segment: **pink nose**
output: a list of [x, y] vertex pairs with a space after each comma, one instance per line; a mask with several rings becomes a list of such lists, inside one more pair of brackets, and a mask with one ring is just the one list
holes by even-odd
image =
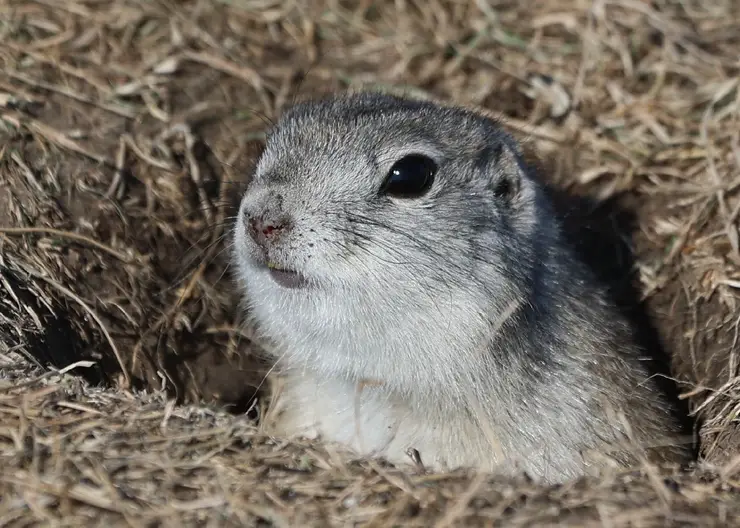
[[248, 230], [250, 235], [255, 242], [261, 246], [265, 245], [272, 240], [278, 238], [288, 225], [288, 222], [284, 220], [278, 221], [267, 221], [263, 219], [254, 218], [250, 218], [248, 222]]

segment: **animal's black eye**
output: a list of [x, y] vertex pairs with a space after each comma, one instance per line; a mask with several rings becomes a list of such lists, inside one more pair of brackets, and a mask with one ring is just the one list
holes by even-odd
[[397, 161], [391, 168], [381, 188], [379, 193], [399, 198], [418, 198], [427, 192], [431, 187], [438, 168], [435, 162], [427, 156], [416, 154], [410, 154]]

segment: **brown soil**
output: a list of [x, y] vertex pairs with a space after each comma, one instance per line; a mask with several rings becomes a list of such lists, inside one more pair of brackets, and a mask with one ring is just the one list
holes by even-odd
[[[611, 526], [728, 525], [740, 521], [740, 349], [738, 345], [740, 169], [740, 4], [736, 2], [611, 1], [495, 2], [405, 2], [272, 1], [0, 0], [0, 515], [0, 524], [139, 525], [213, 524], [218, 525], [535, 525], [603, 523]], [[557, 487], [469, 474], [427, 475], [349, 460], [318, 445], [287, 443], [265, 437], [254, 426], [265, 369], [242, 321], [228, 266], [229, 222], [259, 150], [265, 125], [296, 99], [358, 87], [376, 87], [470, 104], [498, 112], [539, 158], [574, 240], [634, 321], [649, 351], [660, 359], [695, 421], [700, 456], [696, 467], [679, 470], [649, 466]], [[57, 372], [78, 362], [69, 374]]]

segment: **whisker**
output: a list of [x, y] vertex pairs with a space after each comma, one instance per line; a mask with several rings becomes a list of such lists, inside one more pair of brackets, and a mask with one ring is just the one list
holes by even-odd
[[[393, 262], [382, 258], [370, 251], [370, 249], [361, 245], [352, 246], [364, 252], [377, 260], [395, 265], [407, 266], [417, 273], [416, 278], [425, 284], [425, 288], [421, 290], [429, 299], [441, 315], [444, 314], [440, 305], [434, 295], [436, 288], [429, 281], [421, 265], [413, 261]], [[374, 276], [375, 280], [382, 281], [383, 277], [378, 276], [369, 266], [364, 266], [364, 272], [371, 276]], [[450, 304], [452, 304], [453, 296], [453, 285], [446, 281], [442, 283], [445, 286], [450, 299]], [[392, 253], [401, 255], [400, 251], [390, 244], [386, 244], [383, 248]], [[340, 231], [356, 236], [363, 237], [363, 235], [347, 229], [340, 229]], [[343, 246], [342, 249], [347, 249]]]
[[[349, 214], [350, 219], [360, 224], [369, 225], [381, 228], [393, 233], [401, 236], [410, 242], [422, 248], [425, 252], [450, 265], [451, 271], [456, 271], [465, 275], [469, 275], [470, 269], [464, 266], [464, 264], [452, 259], [446, 255], [438, 251], [429, 244], [417, 237], [412, 236], [404, 230], [365, 216], [354, 214]], [[495, 267], [501, 274], [507, 271], [494, 262], [477, 255], [472, 255], [473, 260], [486, 265]], [[438, 270], [442, 269], [437, 265]]]
[[[358, 224], [363, 225], [368, 225], [384, 229], [388, 231], [401, 236], [405, 239], [424, 250], [424, 254], [430, 255], [449, 264], [453, 271], [457, 270], [465, 274], [469, 273], [469, 270], [456, 261], [452, 260], [442, 253], [438, 251], [421, 239], [408, 234], [404, 230], [396, 228], [382, 222], [357, 215], [352, 215], [353, 219], [359, 220]], [[435, 265], [437, 272], [441, 271], [441, 267]], [[491, 263], [483, 261], [487, 264]]]

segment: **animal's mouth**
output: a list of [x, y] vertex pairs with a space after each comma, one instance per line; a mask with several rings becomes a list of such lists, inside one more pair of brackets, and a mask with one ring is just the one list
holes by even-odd
[[286, 288], [292, 289], [305, 287], [308, 283], [308, 282], [304, 276], [296, 271], [279, 267], [275, 263], [268, 262], [266, 266], [272, 279], [280, 285]]

